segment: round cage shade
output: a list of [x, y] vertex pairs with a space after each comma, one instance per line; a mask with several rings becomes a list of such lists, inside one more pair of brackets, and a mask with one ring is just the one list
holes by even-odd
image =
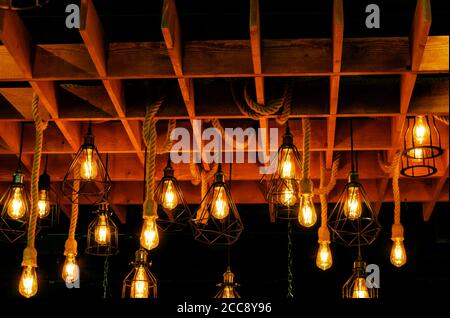
[[412, 158], [408, 156], [404, 155], [402, 157], [400, 173], [405, 176], [415, 178], [428, 177], [435, 174], [438, 170], [436, 166], [436, 161], [434, 157], [430, 158]]
[[358, 180], [356, 172], [352, 172], [336, 204], [328, 219], [328, 225], [332, 232], [333, 241], [339, 243], [349, 246], [353, 246], [370, 245], [377, 237], [380, 231], [381, 227], [373, 210], [367, 194], [362, 184]]
[[0, 221], [0, 240], [3, 240], [12, 243], [19, 241], [25, 236], [27, 229], [27, 225], [30, 214], [30, 200], [23, 181], [24, 174], [20, 171], [16, 171], [13, 176], [13, 180], [8, 189], [0, 199], [1, 214]]
[[87, 238], [87, 242], [86, 253], [91, 255], [102, 256], [107, 256], [119, 254], [118, 243], [118, 229], [117, 227], [111, 218], [112, 212], [109, 208], [109, 204], [104, 201], [98, 205], [98, 209], [95, 211], [96, 215], [95, 219], [89, 224]]
[[173, 169], [172, 174], [168, 173], [166, 167], [165, 171], [165, 175], [159, 183], [154, 194], [154, 198], [158, 205], [158, 215], [157, 224], [160, 229], [165, 232], [180, 231], [184, 229], [191, 219], [192, 217], [190, 210], [185, 200], [178, 182], [174, 176], [173, 178]]
[[279, 149], [276, 157], [271, 164], [274, 171], [272, 175], [267, 174], [262, 177], [260, 183], [267, 202], [269, 203], [270, 208], [274, 210], [275, 214], [278, 219], [296, 219], [298, 213], [300, 200], [299, 196], [300, 192], [299, 180], [301, 179], [301, 157], [296, 147], [292, 144], [291, 135], [285, 135], [283, 144]]
[[443, 150], [441, 144], [440, 134], [437, 128], [435, 120], [433, 116], [409, 116], [407, 119], [407, 126], [404, 137], [404, 155], [409, 158], [415, 160], [428, 159], [435, 158], [443, 154]]
[[13, 10], [27, 10], [39, 8], [43, 6], [49, 2], [49, 0], [0, 0], [0, 9]]
[[150, 266], [147, 260], [148, 253], [142, 248], [136, 252], [135, 260], [132, 264], [133, 268], [123, 281], [122, 290], [122, 298], [157, 298], [157, 281], [155, 277], [150, 270]]
[[227, 185], [225, 184], [223, 172], [220, 171], [215, 174], [215, 181], [208, 190], [204, 198], [203, 198], [197, 211], [196, 218], [191, 221], [194, 232], [194, 238], [199, 241], [213, 245], [231, 245], [237, 241], [243, 230], [243, 224], [237, 209], [232, 198]]
[[231, 271], [230, 266], [228, 266], [226, 271], [223, 275], [223, 283], [216, 284], [218, 285], [216, 286], [221, 288], [220, 289], [214, 298], [219, 299], [224, 299], [241, 298], [239, 294], [236, 290], [236, 287], [239, 287], [239, 284], [234, 282], [234, 275]]
[[111, 186], [111, 181], [105, 166], [97, 149], [93, 143], [93, 136], [86, 136], [92, 138], [92, 142], [86, 142], [81, 146], [64, 178], [62, 185], [63, 194], [73, 202], [83, 198], [89, 203], [92, 204], [98, 203], [109, 191]]
[[349, 279], [345, 283], [342, 288], [342, 298], [361, 299], [373, 299], [378, 298], [378, 287], [374, 281], [367, 282], [367, 275], [365, 269], [366, 263], [359, 259], [354, 262], [353, 272]]

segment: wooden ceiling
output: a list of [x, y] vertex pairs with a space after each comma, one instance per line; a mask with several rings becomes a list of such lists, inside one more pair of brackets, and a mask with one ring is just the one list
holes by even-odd
[[[401, 146], [406, 115], [425, 114], [448, 116], [448, 100], [449, 40], [440, 2], [427, 0], [395, 2], [384, 1], [387, 20], [386, 31], [375, 30], [371, 33], [358, 23], [366, 14], [345, 0], [323, 1], [316, 5], [282, 10], [272, 2], [254, 0], [229, 2], [223, 15], [218, 5], [213, 6], [204, 1], [191, 7], [186, 1], [160, 0], [144, 5], [141, 0], [112, 4], [99, 1], [81, 0], [81, 29], [69, 30], [64, 27], [64, 6], [54, 4], [44, 9], [23, 13], [0, 11], [0, 191], [5, 190], [16, 166], [19, 152], [21, 123], [25, 123], [24, 165], [30, 172], [34, 142], [31, 105], [33, 91], [39, 96], [41, 109], [51, 124], [44, 134], [44, 153], [49, 154], [49, 171], [57, 189], [71, 161], [71, 156], [80, 146], [89, 121], [93, 121], [97, 145], [100, 153], [110, 153], [110, 173], [113, 183], [111, 198], [120, 214], [126, 204], [142, 204], [144, 148], [141, 133], [146, 104], [156, 95], [156, 88], [165, 85], [167, 97], [157, 115], [159, 137], [164, 138], [168, 119], [177, 119], [177, 125], [191, 129], [190, 120], [219, 118], [224, 127], [278, 127], [272, 115], [255, 122], [241, 114], [231, 97], [229, 81], [252, 80], [257, 103], [265, 103], [279, 91], [280, 83], [288, 77], [293, 81], [293, 100], [290, 124], [297, 146], [301, 148], [301, 118], [307, 117], [312, 119], [312, 178], [318, 183], [320, 153], [325, 153], [328, 168], [335, 154], [340, 151], [342, 157], [337, 186], [328, 200], [335, 202], [349, 171], [349, 118], [354, 119], [355, 147], [359, 154], [361, 177], [377, 212], [384, 201], [392, 201], [389, 178], [379, 167], [377, 159], [379, 154], [388, 161]], [[424, 203], [424, 218], [429, 219], [436, 201], [448, 201], [448, 127], [438, 121], [445, 154], [437, 160], [438, 173], [427, 179], [400, 179], [402, 200]], [[233, 195], [236, 203], [264, 203], [258, 185], [258, 165], [246, 163], [233, 165]], [[200, 202], [200, 188], [192, 186], [188, 164], [173, 166], [189, 203]], [[157, 179], [161, 177], [167, 154], [157, 157]], [[300, 17], [307, 17], [308, 27]]]

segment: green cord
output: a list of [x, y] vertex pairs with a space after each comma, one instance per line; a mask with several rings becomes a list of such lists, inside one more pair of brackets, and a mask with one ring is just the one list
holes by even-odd
[[291, 220], [289, 220], [288, 223], [288, 274], [288, 286], [287, 299], [292, 299], [294, 298], [293, 291], [293, 281], [294, 277], [293, 276], [292, 265], [293, 261], [292, 248], [292, 227]]

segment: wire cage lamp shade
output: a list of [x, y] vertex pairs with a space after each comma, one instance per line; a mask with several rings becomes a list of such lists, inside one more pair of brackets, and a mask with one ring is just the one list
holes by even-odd
[[164, 170], [164, 175], [157, 186], [154, 196], [154, 198], [158, 205], [158, 215], [157, 224], [160, 229], [167, 232], [176, 231], [180, 231], [184, 229], [191, 219], [192, 217], [190, 210], [185, 200], [177, 179], [174, 176], [174, 170], [170, 163], [170, 157], [168, 163]]
[[[109, 191], [111, 187], [111, 181], [105, 165], [102, 160], [94, 141], [94, 137], [92, 133], [92, 125], [89, 123], [88, 133], [84, 138], [84, 142], [81, 146], [71, 164], [66, 174], [62, 183], [62, 188], [63, 194], [73, 202], [78, 200], [80, 196], [86, 198], [93, 204], [98, 203]], [[77, 187], [74, 185], [76, 184], [80, 185]]]
[[119, 254], [118, 241], [118, 229], [117, 227], [111, 218], [112, 214], [108, 202], [105, 200], [97, 205], [97, 210], [94, 212], [96, 215], [95, 219], [89, 224], [87, 238], [87, 242], [86, 253], [91, 255], [100, 256], [109, 256]]
[[0, 0], [0, 9], [21, 10], [27, 10], [39, 8], [43, 7], [43, 6], [49, 2], [49, 0]]
[[344, 298], [359, 299], [364, 298], [373, 299], [378, 298], [378, 291], [379, 287], [374, 280], [367, 281], [366, 264], [359, 256], [358, 258], [354, 263], [353, 272], [349, 279], [345, 283], [342, 288], [342, 297]]
[[275, 172], [271, 175], [267, 174], [263, 176], [260, 182], [267, 201], [269, 204], [270, 209], [274, 209], [277, 219], [296, 219], [299, 208], [300, 200], [299, 196], [300, 194], [301, 164], [301, 157], [297, 148], [293, 143], [293, 137], [287, 125], [285, 134], [283, 137], [283, 142], [279, 149], [276, 157], [271, 164]]
[[0, 199], [0, 206], [2, 207], [0, 221], [0, 232], [3, 234], [1, 238], [11, 243], [15, 242], [22, 238], [26, 233], [30, 212], [29, 210], [30, 206], [30, 201], [24, 183], [24, 174], [19, 168], [13, 175], [13, 179], [8, 189]]
[[155, 277], [150, 270], [150, 265], [147, 260], [148, 254], [146, 250], [142, 248], [135, 252], [135, 260], [132, 264], [133, 268], [123, 281], [122, 290], [122, 298], [157, 298], [157, 281]]
[[237, 241], [243, 230], [243, 224], [233, 200], [228, 186], [225, 182], [225, 176], [219, 165], [219, 168], [214, 177], [214, 182], [210, 187], [201, 202], [196, 218], [191, 221], [195, 240], [197, 240], [212, 245], [231, 245]]
[[431, 176], [437, 172], [436, 162], [435, 158], [443, 154], [443, 150], [441, 144], [440, 134], [437, 128], [435, 118], [428, 116], [409, 116], [407, 119], [407, 128], [404, 137], [404, 150], [402, 158], [401, 174], [408, 177], [414, 177], [418, 178]]
[[223, 275], [223, 283], [216, 284], [218, 285], [216, 286], [221, 288], [220, 289], [214, 298], [219, 299], [224, 299], [241, 298], [239, 294], [236, 290], [236, 286], [237, 287], [241, 286], [239, 284], [234, 282], [234, 275], [231, 271], [230, 266], [228, 266], [226, 271]]

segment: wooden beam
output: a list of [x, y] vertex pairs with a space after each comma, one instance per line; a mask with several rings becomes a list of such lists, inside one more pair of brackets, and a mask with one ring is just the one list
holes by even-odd
[[[261, 52], [261, 26], [260, 21], [259, 0], [250, 0], [250, 19], [249, 23], [250, 35], [250, 41], [254, 74], [257, 75], [261, 75], [262, 71]], [[264, 88], [264, 78], [259, 76], [255, 77], [255, 90], [257, 103], [261, 105], [265, 105]]]
[[111, 207], [114, 212], [118, 218], [121, 224], [126, 224], [127, 214], [127, 208], [125, 205], [111, 204]]
[[[11, 150], [15, 155], [19, 156], [20, 150], [21, 138], [20, 140], [22, 125], [17, 122], [8, 123], [0, 121], [0, 138]], [[22, 155], [22, 163], [30, 172], [32, 167], [32, 160], [31, 156]]]
[[431, 11], [430, 0], [417, 0], [416, 8], [413, 23], [410, 39], [411, 68], [414, 72], [415, 71], [419, 70], [424, 52], [427, 42], [432, 20]]
[[18, 87], [20, 88], [0, 88], [0, 93], [20, 114], [24, 119], [29, 120], [33, 119], [31, 106], [32, 100], [32, 94], [29, 94], [30, 88]]
[[0, 40], [7, 49], [26, 78], [32, 78], [32, 67], [33, 45], [30, 37], [20, 17], [16, 11], [8, 10], [2, 10], [0, 13]]
[[341, 68], [342, 53], [343, 45], [344, 21], [343, 0], [333, 0], [333, 17], [332, 34], [333, 56], [333, 72], [340, 72]]
[[444, 160], [442, 161], [446, 162], [446, 166], [444, 172], [444, 174], [437, 180], [433, 183], [433, 187], [431, 200], [429, 202], [425, 202], [423, 205], [423, 215], [424, 221], [429, 221], [436, 203], [439, 199], [444, 187], [444, 186], [448, 180], [449, 166], [449, 153], [447, 149], [444, 154]]

